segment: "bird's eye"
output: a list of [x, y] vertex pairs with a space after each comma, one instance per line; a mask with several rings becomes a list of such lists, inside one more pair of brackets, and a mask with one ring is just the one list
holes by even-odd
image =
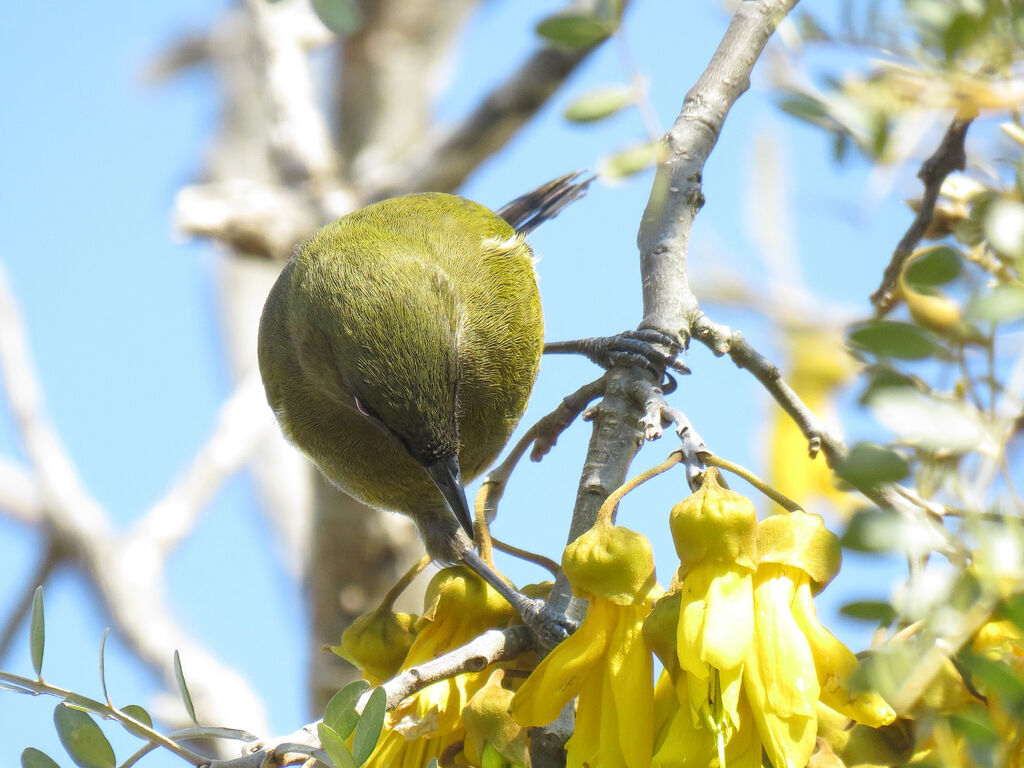
[[368, 418], [376, 420], [377, 417], [362, 403], [358, 397], [353, 397], [354, 403], [357, 410], [363, 415]]

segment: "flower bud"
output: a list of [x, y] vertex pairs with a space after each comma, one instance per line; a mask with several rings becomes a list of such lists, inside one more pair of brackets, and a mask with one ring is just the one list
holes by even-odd
[[509, 706], [514, 694], [502, 686], [503, 670], [495, 670], [484, 686], [471, 697], [462, 712], [462, 721], [466, 729], [464, 748], [466, 756], [472, 765], [484, 765], [486, 752], [493, 749], [501, 759], [498, 763], [529, 767], [530, 763], [525, 728], [519, 725], [509, 713]]
[[750, 500], [722, 486], [717, 468], [707, 468], [701, 488], [672, 509], [670, 523], [674, 543], [684, 571], [705, 560], [712, 560], [733, 563], [751, 570], [755, 569], [756, 545], [756, 512]]
[[605, 599], [621, 605], [630, 605], [643, 601], [655, 584], [655, 567], [650, 542], [642, 535], [624, 527], [598, 522], [595, 526], [580, 536], [565, 549], [562, 560], [563, 569], [576, 594], [587, 599]]
[[381, 681], [389, 679], [397, 673], [411, 646], [415, 635], [413, 629], [417, 616], [377, 610], [360, 616], [343, 632], [340, 645], [330, 647], [331, 651], [357, 666], [363, 673]]

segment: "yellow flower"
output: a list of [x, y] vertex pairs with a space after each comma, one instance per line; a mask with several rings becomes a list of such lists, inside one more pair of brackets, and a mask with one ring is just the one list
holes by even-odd
[[658, 591], [654, 578], [654, 563], [649, 542], [644, 536], [603, 519], [565, 549], [562, 566], [576, 594], [590, 600], [587, 616], [578, 630], [543, 659], [512, 699], [510, 712], [522, 726], [542, 726], [556, 719], [564, 706], [578, 695], [575, 729], [566, 746], [568, 768], [646, 768], [650, 765], [653, 743], [653, 677], [651, 652], [642, 634], [643, 622]]
[[[403, 701], [385, 720], [385, 734], [366, 764], [367, 768], [421, 768], [434, 758], [439, 758], [444, 750], [466, 737], [461, 715], [465, 705], [487, 680], [487, 672], [464, 673], [430, 685]], [[514, 618], [513, 610], [506, 601], [474, 574], [460, 565], [440, 570], [428, 587], [425, 600], [427, 609], [417, 625], [418, 632], [401, 669], [406, 669], [430, 660], [469, 641], [487, 629], [505, 626]]]
[[710, 468], [706, 473], [702, 487], [672, 510], [670, 523], [674, 542], [681, 561], [680, 611], [677, 632], [677, 654], [688, 688], [688, 698], [696, 724], [714, 733], [720, 762], [724, 760], [725, 745], [740, 727], [739, 700], [743, 665], [753, 646], [753, 576], [756, 552], [756, 515], [751, 501], [721, 486], [717, 470]]
[[[894, 721], [895, 714], [875, 692], [852, 692], [847, 684], [858, 663], [855, 656], [817, 621], [811, 596], [831, 580], [839, 568], [839, 544], [817, 515], [797, 512], [769, 517], [758, 526], [751, 502], [721, 486], [717, 472], [708, 469], [702, 488], [672, 510], [671, 526], [680, 560], [678, 595], [678, 627], [675, 639], [678, 670], [669, 663], [658, 687], [657, 749], [652, 764], [658, 768], [760, 767], [762, 749], [774, 768], [805, 768], [816, 744], [819, 703], [824, 703], [846, 716], [873, 727]], [[673, 596], [661, 599], [646, 628], [660, 654], [666, 654], [663, 626], [674, 610]], [[674, 688], [678, 705], [673, 712], [668, 686]]]
[[[979, 629], [972, 643], [973, 651], [984, 656], [988, 660], [1004, 666], [1006, 670], [1020, 684], [1024, 684], [1024, 632], [1013, 622], [1006, 620], [988, 621]], [[988, 708], [993, 722], [1000, 736], [1004, 764], [1010, 768], [1024, 768], [1024, 730], [1019, 717], [1005, 699], [1005, 690], [991, 689], [979, 680], [980, 691], [987, 696]]]

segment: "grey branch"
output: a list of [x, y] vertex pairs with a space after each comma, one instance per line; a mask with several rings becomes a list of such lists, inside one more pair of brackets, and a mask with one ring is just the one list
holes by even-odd
[[455, 127], [429, 136], [411, 153], [411, 158], [400, 173], [389, 179], [383, 179], [375, 188], [369, 189], [366, 196], [371, 199], [380, 199], [404, 192], [422, 190], [450, 191], [456, 189], [480, 163], [500, 150], [547, 101], [562, 83], [591, 52], [592, 48], [564, 49], [548, 46], [537, 51], [510, 77], [489, 93], [471, 114]]
[[[640, 326], [671, 334], [684, 346], [690, 335], [690, 324], [698, 312], [697, 301], [687, 281], [686, 260], [691, 225], [704, 200], [700, 182], [704, 166], [716, 143], [728, 111], [749, 85], [750, 73], [779, 22], [795, 4], [797, 0], [745, 0], [739, 6], [709, 64], [686, 96], [679, 116], [662, 141], [664, 154], [659, 162], [649, 200], [638, 233], [644, 313]], [[645, 409], [636, 396], [635, 378], [646, 375], [636, 369], [612, 368], [606, 377], [606, 398], [592, 410], [594, 427], [578, 491], [569, 538], [570, 542], [592, 526], [603, 500], [624, 481], [629, 466], [651, 425], [644, 421]], [[570, 596], [566, 581], [559, 579], [552, 593], [556, 605], [567, 604]]]

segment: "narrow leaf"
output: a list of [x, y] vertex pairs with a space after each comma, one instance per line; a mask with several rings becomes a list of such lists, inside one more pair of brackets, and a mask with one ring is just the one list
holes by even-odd
[[312, 0], [313, 10], [326, 27], [336, 34], [343, 36], [350, 35], [359, 30], [363, 20], [358, 4], [352, 0]]
[[30, 649], [33, 667], [38, 677], [42, 680], [42, 666], [45, 641], [45, 631], [43, 589], [41, 584], [36, 588], [32, 602], [30, 625]]
[[554, 15], [542, 20], [536, 28], [538, 34], [550, 42], [564, 47], [575, 48], [584, 48], [593, 46], [607, 38], [615, 30], [613, 26], [596, 16], [584, 13], [567, 12]]
[[370, 686], [366, 680], [356, 680], [338, 691], [331, 699], [326, 706], [323, 717], [324, 723], [339, 734], [342, 739], [347, 739], [351, 734], [359, 720], [359, 714], [355, 708], [356, 703], [364, 691]]
[[895, 610], [889, 603], [881, 601], [856, 601], [843, 605], [840, 609], [840, 613], [848, 617], [860, 620], [876, 622], [883, 625], [891, 624], [896, 616]]
[[590, 91], [574, 99], [566, 108], [563, 114], [566, 119], [573, 122], [585, 123], [597, 121], [615, 114], [631, 103], [632, 99], [632, 90], [625, 86], [609, 86]]
[[599, 172], [602, 177], [608, 180], [617, 180], [643, 171], [653, 166], [657, 162], [658, 153], [656, 144], [649, 142], [644, 142], [623, 149], [606, 158], [600, 163]]
[[357, 768], [356, 762], [341, 736], [331, 728], [323, 723], [319, 723], [317, 727], [318, 735], [321, 745], [337, 768]]
[[116, 764], [115, 753], [105, 735], [89, 714], [67, 706], [62, 702], [54, 709], [54, 723], [61, 742], [71, 758], [81, 768], [114, 768]]
[[996, 286], [991, 292], [972, 299], [967, 306], [966, 315], [969, 319], [986, 322], [999, 322], [1016, 320], [1024, 317], [1024, 287], [1009, 285]]
[[142, 707], [138, 705], [127, 705], [119, 709], [122, 713], [151, 728], [153, 727], [153, 722], [151, 717], [147, 711]]
[[21, 755], [21, 764], [22, 768], [61, 768], [56, 762], [45, 753], [37, 749], [29, 747], [25, 749]]
[[194, 724], [198, 725], [193, 703], [186, 683], [181, 664], [178, 650], [175, 650], [173, 660], [175, 676], [179, 687], [179, 691], [188, 715]]
[[383, 725], [386, 712], [386, 695], [383, 687], [377, 687], [371, 693], [356, 727], [353, 739], [352, 754], [357, 766], [362, 765], [370, 756], [376, 747]]
[[895, 482], [907, 476], [909, 469], [907, 461], [898, 453], [882, 446], [866, 443], [858, 443], [852, 447], [846, 459], [836, 469], [840, 476], [856, 487], [865, 487], [887, 482]]
[[105, 645], [107, 637], [110, 631], [108, 626], [104, 631], [101, 640], [99, 652], [99, 669], [101, 686], [104, 697], [109, 707], [114, 707], [108, 692], [105, 677]]

